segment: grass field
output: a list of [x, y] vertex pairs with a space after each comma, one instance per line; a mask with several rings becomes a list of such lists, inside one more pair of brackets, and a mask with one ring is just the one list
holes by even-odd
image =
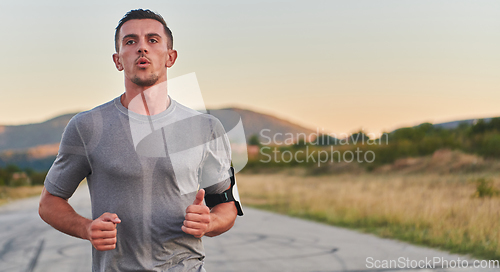
[[[500, 259], [500, 177], [499, 173], [500, 161], [485, 161], [475, 156], [449, 151], [436, 152], [433, 156], [414, 159], [410, 158], [380, 168], [368, 173], [355, 164], [333, 166], [329, 171], [308, 169], [300, 167], [283, 169], [278, 172], [272, 169], [257, 169], [263, 173], [241, 173], [237, 175], [239, 191], [243, 204], [276, 212], [373, 233], [380, 236], [443, 249], [456, 253], [467, 254], [484, 259]], [[0, 205], [12, 200], [41, 194], [42, 186], [31, 187], [0, 187]]]
[[0, 205], [2, 205], [10, 201], [14, 200], [33, 196], [40, 195], [41, 192], [43, 187], [42, 185], [37, 185], [39, 186], [30, 186], [14, 187], [0, 186]]
[[[357, 229], [384, 237], [394, 238], [413, 243], [444, 249], [455, 253], [470, 254], [475, 257], [487, 259], [500, 259], [500, 197], [477, 197], [477, 180], [486, 174], [438, 174], [434, 173], [420, 174], [382, 173], [348, 173], [335, 175], [315, 176], [304, 175], [299, 169], [290, 169], [276, 174], [238, 174], [238, 187], [243, 204], [294, 216], [310, 219], [334, 225]], [[491, 186], [500, 187], [500, 179], [491, 174]]]

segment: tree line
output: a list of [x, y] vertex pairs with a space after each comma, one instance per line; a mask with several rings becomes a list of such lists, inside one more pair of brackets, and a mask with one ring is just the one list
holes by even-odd
[[[339, 139], [335, 139], [328, 135], [319, 135], [317, 140], [313, 143], [309, 143], [301, 140], [292, 145], [279, 147], [280, 151], [310, 148], [319, 149], [332, 146], [344, 150], [355, 150], [359, 148], [365, 152], [369, 150], [373, 151], [376, 155], [376, 159], [371, 166], [392, 163], [399, 158], [427, 156], [432, 154], [439, 149], [445, 149], [460, 150], [467, 153], [476, 154], [485, 158], [500, 158], [500, 117], [488, 119], [479, 119], [473, 122], [463, 122], [454, 128], [450, 129], [434, 125], [430, 123], [423, 123], [417, 126], [402, 128], [389, 133], [382, 134], [383, 139], [372, 139], [372, 143], [377, 143], [371, 145], [361, 141], [361, 138], [370, 139], [363, 131], [359, 131], [350, 135], [347, 140], [349, 145], [339, 145]], [[259, 161], [263, 154], [260, 154], [250, 159], [249, 163], [252, 167], [258, 165], [263, 166]], [[251, 145], [256, 145], [263, 147], [256, 134], [247, 141]]]
[[0, 186], [6, 186], [15, 187], [22, 186], [43, 185], [47, 171], [36, 171], [31, 168], [26, 168], [22, 169], [14, 164], [10, 164], [4, 167], [0, 167]]

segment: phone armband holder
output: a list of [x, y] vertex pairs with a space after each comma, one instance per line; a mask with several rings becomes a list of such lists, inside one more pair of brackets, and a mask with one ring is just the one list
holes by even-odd
[[205, 202], [208, 207], [212, 208], [220, 203], [224, 203], [234, 201], [238, 214], [238, 216], [242, 216], [243, 214], [242, 208], [240, 204], [240, 200], [235, 178], [233, 166], [232, 168], [231, 166], [229, 171], [231, 182], [230, 188], [220, 194], [205, 194]]

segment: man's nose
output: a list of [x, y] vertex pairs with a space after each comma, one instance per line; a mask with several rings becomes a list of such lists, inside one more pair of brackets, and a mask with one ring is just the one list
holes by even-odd
[[147, 53], [148, 51], [147, 47], [147, 43], [143, 42], [139, 42], [138, 53]]

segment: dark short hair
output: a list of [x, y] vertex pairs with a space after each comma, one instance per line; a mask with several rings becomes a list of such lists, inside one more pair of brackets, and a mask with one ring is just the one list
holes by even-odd
[[119, 50], [119, 33], [121, 28], [123, 24], [130, 20], [137, 19], [152, 19], [156, 20], [161, 23], [164, 27], [165, 33], [168, 39], [167, 42], [167, 48], [172, 50], [173, 46], [173, 36], [171, 30], [167, 26], [165, 21], [161, 15], [152, 11], [148, 9], [145, 10], [141, 9], [134, 9], [136, 10], [131, 10], [125, 14], [125, 16], [120, 20], [118, 25], [115, 30], [115, 49], [117, 53]]

